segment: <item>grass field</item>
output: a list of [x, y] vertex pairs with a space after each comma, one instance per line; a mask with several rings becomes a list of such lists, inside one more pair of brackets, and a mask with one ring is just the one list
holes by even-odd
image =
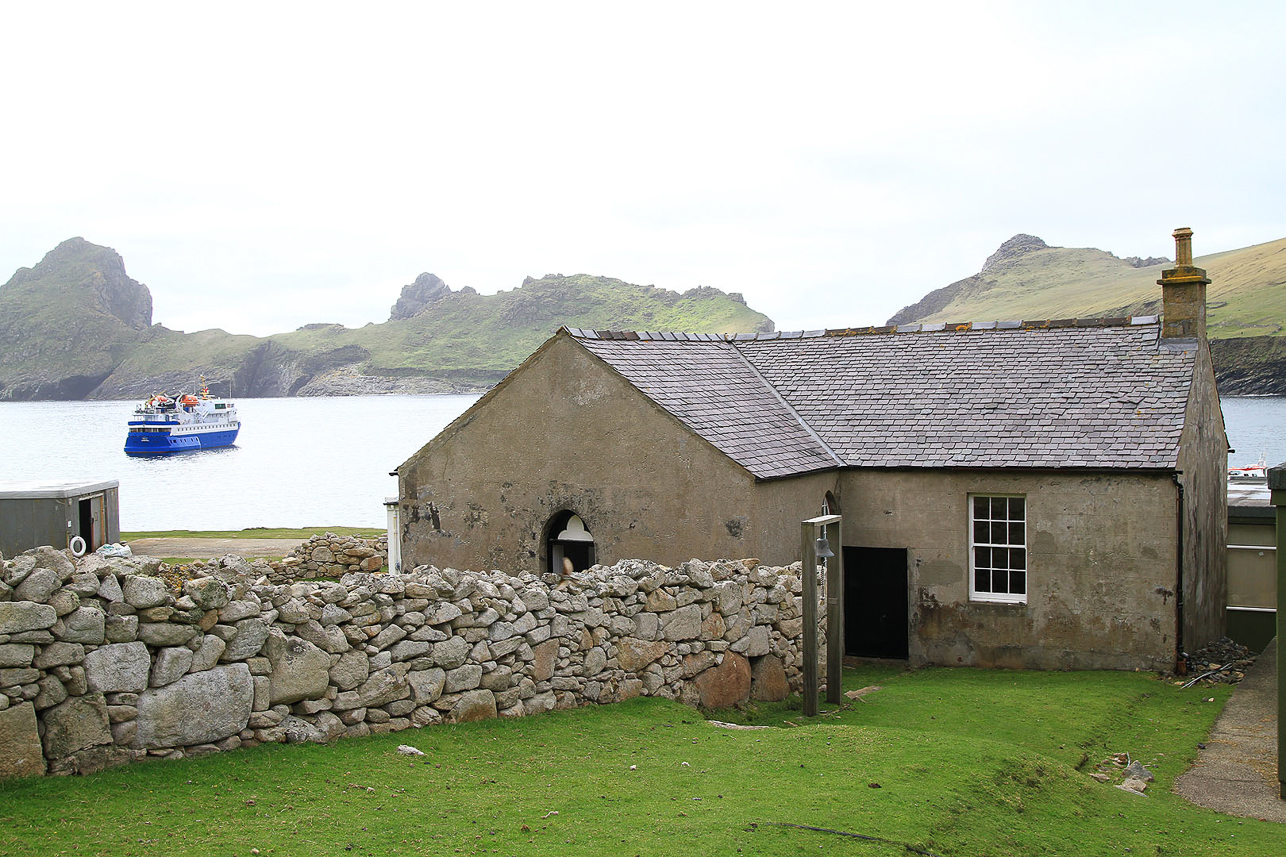
[[333, 533], [342, 536], [378, 537], [386, 531], [379, 528], [360, 528], [336, 526], [321, 526], [300, 528], [266, 528], [262, 527], [231, 531], [192, 531], [186, 530], [121, 532], [121, 538], [127, 542], [134, 539], [157, 538], [285, 539], [297, 538], [303, 541], [315, 534]]
[[[0, 854], [387, 855], [461, 854], [544, 855], [932, 854], [941, 855], [1279, 855], [1286, 852], [1286, 828], [1195, 808], [1169, 792], [1174, 780], [1190, 763], [1230, 690], [1225, 687], [1184, 689], [1142, 673], [1057, 673], [867, 667], [846, 672], [845, 687], [881, 686], [858, 701], [807, 720], [789, 702], [718, 715], [772, 728], [734, 731], [714, 726], [693, 710], [661, 700], [641, 700], [512, 720], [430, 728], [321, 746], [269, 746], [192, 760], [135, 765], [86, 777], [0, 782]], [[1088, 776], [1103, 758], [1124, 751], [1148, 765], [1158, 778], [1145, 797], [1129, 794]], [[395, 750], [403, 742], [422, 750], [424, 757], [400, 756]]]

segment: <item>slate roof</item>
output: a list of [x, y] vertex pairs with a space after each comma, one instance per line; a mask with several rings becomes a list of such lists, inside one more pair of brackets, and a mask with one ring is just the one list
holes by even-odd
[[842, 464], [730, 343], [712, 337], [702, 341], [681, 341], [658, 339], [582, 340], [585, 347], [703, 438], [758, 477], [771, 478], [836, 467]]
[[1195, 358], [1195, 344], [1159, 346], [1158, 320], [1151, 318], [919, 326], [729, 336], [566, 330], [586, 348], [699, 435], [760, 478], [788, 476], [839, 466], [889, 468], [998, 467], [1150, 470], [1175, 468]]

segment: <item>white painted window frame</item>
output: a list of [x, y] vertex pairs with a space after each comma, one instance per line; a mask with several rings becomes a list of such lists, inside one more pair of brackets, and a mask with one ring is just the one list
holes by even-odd
[[[968, 516], [969, 589], [971, 601], [1008, 604], [1027, 604], [1030, 586], [1031, 556], [1027, 542], [1030, 506], [1027, 496], [1023, 494], [977, 492], [967, 494]], [[1025, 564], [1025, 584], [1023, 593], [1003, 593], [977, 590], [976, 583], [975, 547], [1003, 547], [1012, 549], [1020, 547], [1024, 550]], [[993, 542], [979, 543], [975, 542], [975, 498], [1014, 498], [1024, 500], [1023, 532], [1024, 540], [1022, 544], [1010, 543], [1001, 544]], [[1005, 519], [1012, 522], [1016, 519]]]

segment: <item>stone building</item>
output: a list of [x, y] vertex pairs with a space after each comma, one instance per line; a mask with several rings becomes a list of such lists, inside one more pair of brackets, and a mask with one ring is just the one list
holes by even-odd
[[774, 565], [800, 560], [800, 521], [826, 511], [843, 515], [845, 650], [852, 655], [907, 658], [913, 663], [1038, 668], [1172, 668], [1179, 653], [1222, 635], [1225, 621], [1227, 444], [1205, 331], [1205, 272], [1191, 265], [1190, 229], [1176, 231], [1177, 261], [1162, 277], [1163, 316], [932, 325], [729, 336], [563, 329], [398, 469], [403, 557], [410, 564], [550, 572], [637, 557], [674, 565], [690, 557], [755, 557]]

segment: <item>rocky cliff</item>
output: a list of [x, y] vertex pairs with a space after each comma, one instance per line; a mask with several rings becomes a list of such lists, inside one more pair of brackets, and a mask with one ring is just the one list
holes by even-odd
[[259, 337], [209, 330], [188, 334], [152, 324], [152, 299], [147, 287], [127, 277], [122, 259], [115, 251], [75, 238], [61, 244], [32, 269], [20, 269], [0, 291], [0, 400], [140, 398], [156, 392], [191, 389], [203, 375], [215, 394], [270, 397], [394, 393], [414, 394], [482, 391], [496, 382], [564, 324], [587, 328], [637, 328], [716, 332], [773, 330], [773, 321], [746, 306], [743, 297], [706, 287], [677, 292], [591, 275], [529, 277], [516, 289], [484, 297], [468, 286], [455, 290], [429, 272], [404, 287], [386, 322], [351, 330], [337, 324], [307, 324], [292, 332]]
[[0, 290], [0, 399], [77, 399], [92, 393], [128, 353], [152, 336], [152, 299], [148, 288], [127, 276], [122, 258], [112, 249], [98, 246], [78, 237], [62, 242], [32, 268], [20, 268]]

